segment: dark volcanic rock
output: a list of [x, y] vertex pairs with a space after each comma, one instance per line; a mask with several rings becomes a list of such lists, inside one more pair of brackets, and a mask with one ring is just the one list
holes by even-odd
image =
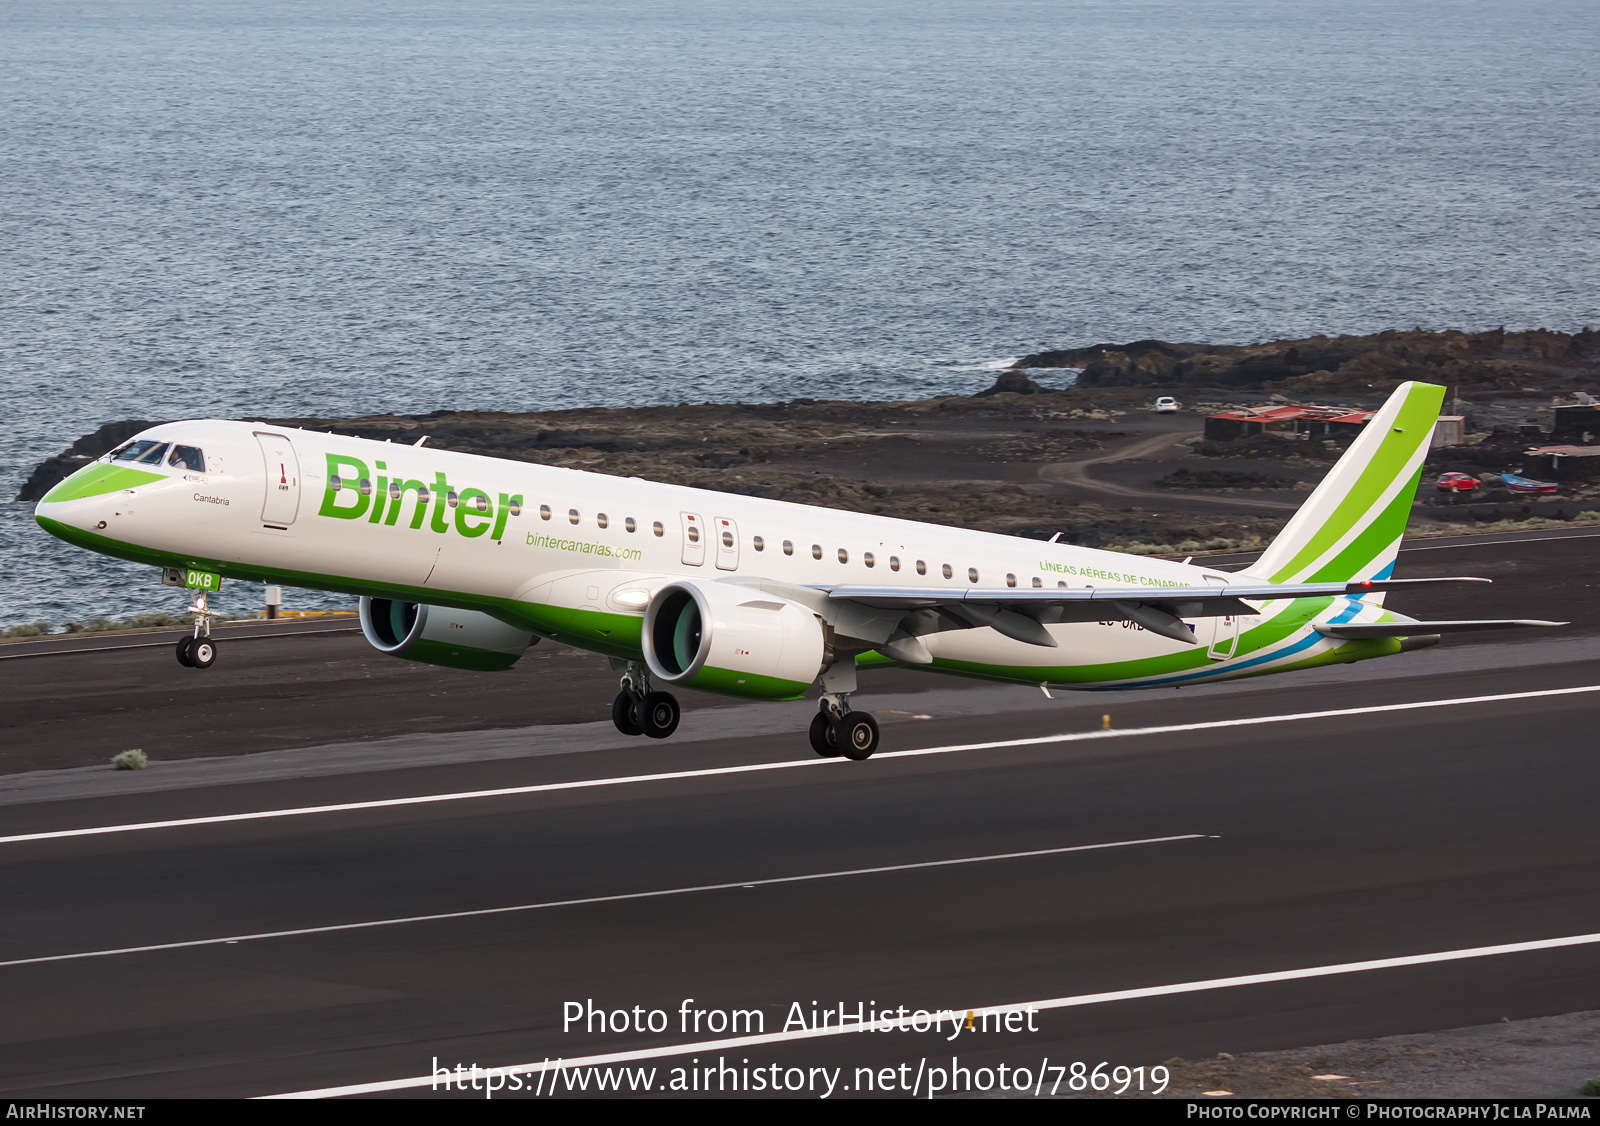
[[1532, 383], [1542, 394], [1561, 389], [1582, 389], [1600, 381], [1600, 335], [1587, 328], [1575, 335], [1543, 330], [1509, 333], [1502, 329], [1478, 333], [1392, 330], [1367, 336], [1315, 337], [1250, 345], [1204, 345], [1147, 340], [1121, 345], [1101, 344], [1083, 349], [1039, 353], [1022, 359], [1020, 367], [1081, 367], [1078, 387], [1145, 386], [1201, 386], [1219, 388], [1278, 386], [1298, 392], [1387, 390], [1407, 379], [1447, 384], [1461, 393], [1520, 394]]
[[1172, 343], [1156, 340], [1143, 340], [1122, 344], [1102, 343], [1079, 349], [1045, 351], [1023, 357], [1015, 366], [1019, 368], [1040, 368], [1059, 367], [1083, 369], [1113, 354], [1139, 361], [1153, 355], [1175, 359], [1217, 350], [1218, 346], [1188, 343]]
[[1012, 368], [1001, 372], [993, 386], [977, 393], [974, 397], [982, 398], [1001, 393], [1036, 394], [1045, 390], [1040, 384], [1029, 379], [1025, 371]]

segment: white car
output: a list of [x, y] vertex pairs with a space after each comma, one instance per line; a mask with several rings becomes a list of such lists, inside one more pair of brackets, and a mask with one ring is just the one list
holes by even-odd
[[1154, 407], [1155, 413], [1176, 413], [1179, 409], [1179, 405], [1175, 398], [1168, 396], [1164, 396], [1158, 398], [1155, 402]]

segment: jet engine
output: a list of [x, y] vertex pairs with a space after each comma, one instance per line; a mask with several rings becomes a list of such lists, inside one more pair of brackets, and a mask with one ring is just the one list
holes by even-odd
[[394, 600], [362, 597], [360, 603], [360, 623], [366, 639], [381, 652], [405, 659], [441, 666], [482, 671], [500, 671], [511, 668], [536, 639], [531, 632], [512, 627], [484, 613]]
[[821, 673], [829, 661], [826, 628], [811, 609], [743, 585], [713, 581], [688, 580], [670, 583], [656, 592], [646, 608], [642, 634], [643, 653], [652, 676], [660, 682], [741, 697], [783, 700], [798, 697]]

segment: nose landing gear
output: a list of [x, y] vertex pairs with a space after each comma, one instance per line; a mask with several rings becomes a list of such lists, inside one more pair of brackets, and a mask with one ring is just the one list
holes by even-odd
[[216, 644], [210, 637], [185, 637], [178, 642], [176, 655], [179, 663], [187, 667], [201, 669], [209, 668], [214, 662], [216, 657]]
[[176, 645], [176, 660], [186, 668], [207, 669], [216, 661], [217, 647], [211, 636], [211, 619], [222, 615], [209, 610], [206, 593], [198, 590], [189, 609], [195, 616], [194, 632], [192, 636], [181, 639]]
[[612, 705], [612, 720], [618, 731], [629, 736], [643, 735], [659, 739], [669, 737], [676, 729], [682, 715], [676, 698], [669, 693], [651, 690], [648, 673], [642, 663], [629, 661], [623, 667], [620, 690]]

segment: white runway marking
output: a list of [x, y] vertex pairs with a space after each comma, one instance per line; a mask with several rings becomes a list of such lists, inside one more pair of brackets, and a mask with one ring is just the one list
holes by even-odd
[[[1313, 967], [999, 1005], [969, 1007], [979, 1018], [986, 1014], [1051, 1010], [1298, 980], [1596, 944], [1600, 944], [1600, 934], [1581, 935]], [[887, 1030], [895, 1026], [894, 1018], [840, 1028], [836, 1026], [753, 1035], [564, 1059], [497, 1067], [504, 1074], [532, 1074], [559, 1069], [568, 1070], [834, 1036]], [[427, 1087], [436, 1080], [432, 1074], [391, 1080], [301, 1091], [263, 1097], [270, 1098], [330, 1098]]]
[[1412, 546], [1402, 546], [1401, 552], [1441, 550], [1485, 546], [1497, 546], [1503, 543], [1513, 544], [1546, 542], [1562, 540], [1577, 540], [1589, 538], [1600, 538], [1600, 532], [1575, 535], [1532, 537], [1518, 539], [1510, 539], [1502, 541], [1491, 539], [1475, 540], [1464, 543], [1436, 544], [1423, 544]]
[[321, 934], [572, 907], [776, 885], [1069, 854], [1162, 843], [1206, 839], [1207, 834], [1190, 834], [1071, 846], [760, 879], [534, 903], [235, 935], [226, 937], [182, 941], [0, 961], [0, 968], [238, 943], [268, 939]]
[[0, 836], [0, 844], [7, 844], [369, 810], [575, 790], [811, 768], [845, 770], [869, 770], [871, 762], [976, 751], [1193, 732], [1521, 700], [1600, 692], [1600, 685], [1486, 695], [1138, 728], [1108, 729], [878, 753], [865, 764], [838, 758], [813, 758], [660, 773], [599, 778], [472, 791], [353, 802]]

